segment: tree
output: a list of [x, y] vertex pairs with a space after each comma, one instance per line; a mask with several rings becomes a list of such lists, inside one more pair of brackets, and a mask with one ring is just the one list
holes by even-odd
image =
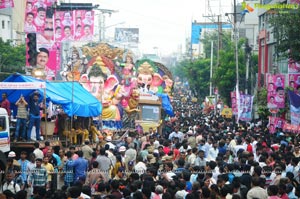
[[177, 65], [173, 70], [172, 73], [173, 71], [174, 76], [178, 76], [181, 79], [187, 79], [189, 83], [189, 85], [194, 95], [199, 98], [203, 98], [209, 94], [209, 89], [210, 74], [209, 76], [210, 68], [209, 70], [210, 64], [210, 60], [208, 59], [199, 59], [192, 61], [188, 60], [184, 60], [178, 64]]
[[272, 18], [270, 20], [271, 27], [273, 28], [274, 37], [277, 41], [275, 47], [276, 47], [277, 55], [279, 55], [283, 57], [288, 57], [297, 62], [299, 62], [300, 60], [300, 28], [299, 24], [300, 18], [300, 7], [297, 8], [299, 9], [274, 10], [278, 12], [276, 13], [278, 14], [274, 14]]
[[[214, 73], [213, 74], [213, 82], [219, 90], [219, 95], [224, 99], [225, 103], [229, 103], [230, 101], [230, 92], [234, 90], [236, 85], [236, 72], [235, 51], [235, 46], [233, 42], [231, 42], [227, 44], [226, 50], [221, 50], [220, 53], [220, 63], [219, 67], [216, 68]], [[241, 39], [238, 44], [238, 49], [239, 73], [239, 87], [241, 88], [245, 88], [245, 57], [243, 48], [241, 48], [245, 41], [244, 39]]]
[[0, 81], [2, 81], [12, 73], [18, 72], [19, 73], [24, 73], [23, 66], [24, 68], [26, 60], [25, 53], [25, 45], [15, 46], [15, 47], [11, 45], [11, 41], [4, 42], [0, 37]]

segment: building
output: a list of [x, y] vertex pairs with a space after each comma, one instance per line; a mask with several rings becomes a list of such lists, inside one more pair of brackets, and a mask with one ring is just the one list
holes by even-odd
[[290, 3], [286, 0], [264, 0], [263, 2], [262, 0], [258, 9], [259, 23], [258, 48], [259, 51], [258, 56], [258, 87], [264, 86], [265, 82], [265, 78], [267, 73], [282, 73], [284, 74], [288, 72], [288, 62], [287, 58], [283, 57], [279, 58], [275, 51], [275, 47], [276, 41], [274, 37], [272, 27], [270, 26], [269, 19], [273, 16], [274, 12], [272, 9], [267, 8], [271, 6], [277, 7], [275, 5], [286, 4]]
[[0, 36], [4, 41], [11, 40], [14, 44], [18, 44], [25, 43], [24, 23], [24, 19], [25, 1], [18, 1], [13, 8], [8, 8], [0, 9], [0, 21], [1, 25], [0, 30]]

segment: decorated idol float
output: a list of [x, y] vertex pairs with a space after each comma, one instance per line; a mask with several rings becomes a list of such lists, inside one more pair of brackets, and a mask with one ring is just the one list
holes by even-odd
[[93, 139], [104, 136], [114, 136], [114, 133], [118, 131], [137, 128], [139, 133], [147, 132], [150, 127], [159, 131], [163, 123], [162, 119], [168, 115], [173, 116], [173, 112], [171, 104], [173, 83], [173, 77], [169, 70], [162, 64], [146, 59], [135, 61], [134, 54], [129, 51], [111, 46], [107, 44], [102, 43], [100, 44], [72, 47], [69, 49], [70, 59], [60, 72], [61, 78], [67, 81], [77, 81], [81, 83], [83, 87], [95, 96], [102, 104], [103, 108], [101, 117], [94, 119], [99, 121], [98, 125], [93, 125], [91, 129], [93, 135]]

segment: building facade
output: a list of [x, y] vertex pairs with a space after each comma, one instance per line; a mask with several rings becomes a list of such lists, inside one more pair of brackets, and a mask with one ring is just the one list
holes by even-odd
[[24, 19], [25, 1], [21, 1], [15, 2], [14, 7], [12, 8], [8, 8], [0, 9], [0, 36], [4, 42], [9, 40], [15, 45], [25, 43], [24, 23]]

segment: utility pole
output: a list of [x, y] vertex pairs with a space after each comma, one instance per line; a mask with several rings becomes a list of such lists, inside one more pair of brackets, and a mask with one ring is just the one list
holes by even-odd
[[210, 86], [209, 91], [211, 97], [212, 95], [212, 77], [213, 69], [212, 71], [213, 67], [213, 41], [211, 41], [211, 55], [210, 70]]
[[117, 10], [103, 9], [95, 9], [97, 10], [101, 11], [100, 12], [98, 20], [99, 20], [99, 38], [100, 42], [104, 40], [105, 40], [105, 15], [103, 14], [109, 14], [109, 16], [113, 13], [119, 12]]
[[219, 15], [217, 16], [218, 20], [218, 44], [217, 59], [217, 67], [219, 67], [220, 63], [220, 51], [222, 48], [222, 21], [220, 20], [221, 16], [222, 15]]
[[235, 53], [236, 69], [236, 82], [238, 88], [239, 86], [239, 74], [238, 69], [239, 71], [238, 58], [238, 33], [237, 26], [236, 5], [236, 0], [234, 0], [234, 14], [233, 12], [234, 18], [234, 33], [235, 49]]

